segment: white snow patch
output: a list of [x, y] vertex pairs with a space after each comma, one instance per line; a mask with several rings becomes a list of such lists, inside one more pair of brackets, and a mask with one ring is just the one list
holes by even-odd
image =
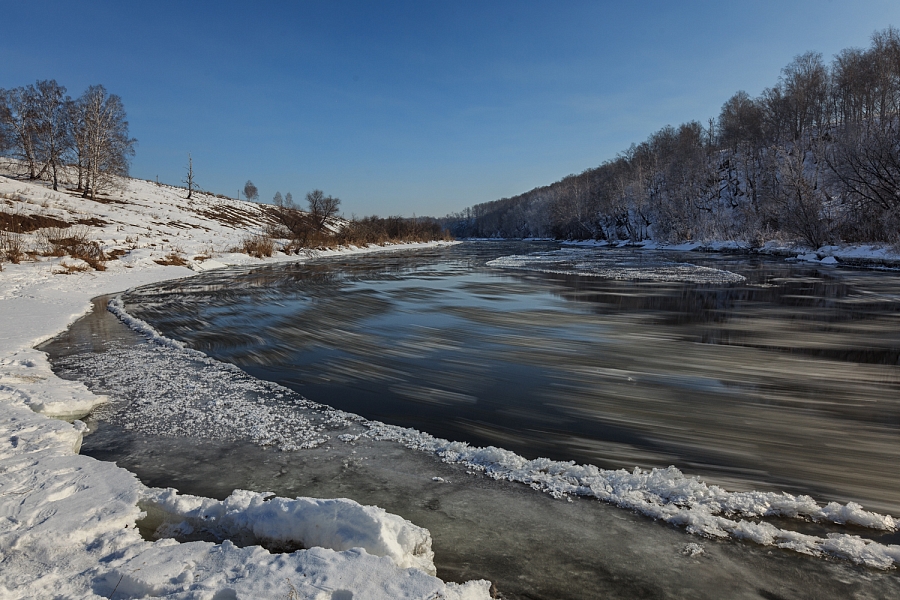
[[224, 501], [179, 494], [172, 488], [164, 490], [149, 489], [139, 505], [148, 513], [147, 521], [155, 525], [157, 537], [177, 537], [200, 529], [222, 540], [242, 540], [246, 545], [255, 544], [328, 548], [338, 551], [361, 548], [371, 555], [389, 557], [398, 567], [419, 569], [434, 576], [436, 572], [433, 562], [432, 540], [429, 531], [375, 506], [363, 506], [349, 499], [279, 498], [267, 493], [236, 490]]

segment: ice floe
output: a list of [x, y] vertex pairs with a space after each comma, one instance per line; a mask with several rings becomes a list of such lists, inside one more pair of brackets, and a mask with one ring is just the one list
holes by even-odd
[[567, 248], [558, 250], [521, 255], [513, 255], [501, 257], [488, 262], [487, 265], [491, 267], [565, 275], [574, 275], [619, 280], [694, 283], [698, 284], [719, 284], [738, 283], [746, 280], [742, 275], [718, 269], [656, 258], [638, 262], [624, 260], [619, 256], [614, 256], [582, 248]]

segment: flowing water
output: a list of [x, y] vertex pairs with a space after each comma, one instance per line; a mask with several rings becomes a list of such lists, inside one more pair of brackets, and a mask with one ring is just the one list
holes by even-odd
[[[497, 445], [529, 459], [543, 457], [616, 469], [674, 467], [730, 490], [785, 491], [822, 501], [855, 502], [880, 513], [900, 514], [900, 281], [898, 273], [823, 267], [754, 257], [626, 250], [562, 249], [553, 244], [497, 242], [218, 272], [133, 290], [123, 296], [128, 313], [152, 324], [159, 332], [205, 354], [153, 344], [123, 326], [98, 303], [98, 310], [47, 347], [59, 372], [112, 397], [97, 414], [82, 452], [128, 467], [146, 483], [221, 498], [235, 488], [324, 497], [341, 496], [384, 507], [432, 531], [439, 577], [450, 580], [491, 578], [505, 598], [684, 597], [887, 597], [900, 594], [897, 573], [872, 570], [843, 560], [814, 558], [748, 542], [704, 539], [595, 500], [570, 496], [569, 502], [390, 441], [368, 438], [362, 417], [480, 446]], [[897, 534], [858, 527], [839, 529], [887, 544], [900, 544]], [[837, 527], [792, 519], [787, 528], [823, 537]]]

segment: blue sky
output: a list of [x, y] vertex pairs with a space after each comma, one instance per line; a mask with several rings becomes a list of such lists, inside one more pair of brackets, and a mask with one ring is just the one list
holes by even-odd
[[723, 102], [740, 88], [754, 95], [776, 82], [781, 68], [802, 51], [817, 50], [828, 60], [843, 48], [868, 46], [872, 32], [900, 23], [898, 0], [713, 2], [432, 2], [410, 2], [45, 2], [4, 7], [0, 52], [0, 87], [8, 88], [54, 78], [75, 96], [96, 82], [122, 97], [138, 145], [131, 175], [178, 184], [191, 151], [198, 183], [206, 190], [233, 195], [251, 178], [266, 201], [278, 190], [299, 199], [314, 187], [341, 198], [344, 215], [442, 215], [478, 203], [516, 194], [597, 165], [665, 125], [717, 116]]

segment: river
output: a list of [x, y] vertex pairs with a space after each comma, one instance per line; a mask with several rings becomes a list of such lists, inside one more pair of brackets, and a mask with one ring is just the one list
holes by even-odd
[[[897, 575], [830, 558], [815, 558], [735, 539], [711, 540], [578, 494], [558, 498], [391, 441], [368, 438], [354, 415], [478, 446], [498, 446], [528, 459], [542, 457], [611, 469], [674, 467], [728, 490], [808, 494], [820, 502], [856, 502], [877, 513], [900, 514], [900, 273], [821, 266], [763, 257], [618, 249], [561, 248], [553, 243], [473, 242], [434, 250], [377, 254], [209, 273], [130, 291], [122, 296], [127, 312], [205, 356], [154, 344], [126, 328], [102, 306], [46, 347], [60, 375], [83, 380], [112, 401], [95, 415], [81, 452], [127, 467], [149, 485], [177, 487], [181, 492], [224, 498], [235, 488], [324, 497], [343, 496], [392, 511], [432, 531], [439, 577], [449, 580], [490, 578], [505, 598], [885, 597], [900, 594]], [[771, 517], [766, 522], [811, 535], [850, 533], [885, 544], [900, 543], [895, 532]], [[352, 415], [305, 403], [302, 397]]]

